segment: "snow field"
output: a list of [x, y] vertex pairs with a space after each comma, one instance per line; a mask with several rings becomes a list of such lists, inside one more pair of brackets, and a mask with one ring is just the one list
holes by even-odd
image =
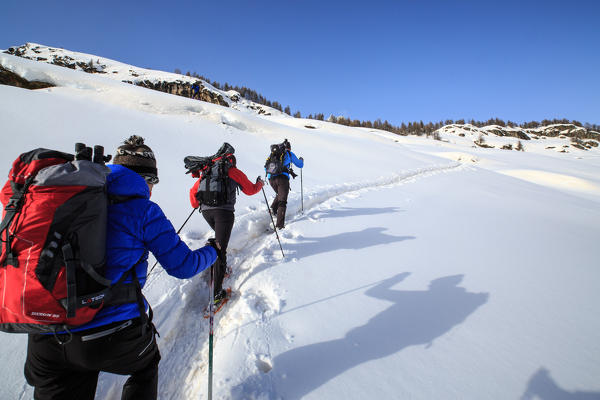
[[[268, 145], [289, 138], [297, 155], [304, 157], [304, 214], [301, 210], [300, 179], [292, 180], [286, 229], [279, 232], [286, 258], [282, 258], [275, 235], [263, 233], [271, 223], [262, 194], [238, 197], [236, 220], [228, 252], [233, 274], [225, 283], [234, 289], [234, 299], [216, 316], [215, 399], [485, 399], [598, 397], [600, 311], [598, 257], [600, 183], [598, 151], [562, 153], [533, 148], [524, 153], [471, 147], [465, 143], [438, 142], [426, 138], [406, 137], [274, 114], [267, 117], [147, 90], [110, 79], [0, 54], [0, 64], [29, 77], [44, 76], [60, 86], [35, 92], [0, 85], [0, 121], [10, 140], [1, 149], [0, 175], [6, 175], [13, 159], [22, 152], [39, 146], [70, 151], [76, 141], [105, 145], [108, 153], [130, 134], [141, 134], [157, 155], [160, 180], [152, 195], [177, 229], [189, 214], [188, 189], [195, 182], [183, 173], [183, 156], [212, 154], [226, 140], [237, 149], [238, 166], [253, 180], [262, 173]], [[143, 290], [154, 310], [162, 358], [159, 375], [160, 399], [205, 398], [208, 327], [202, 313], [208, 301], [207, 273], [185, 281], [171, 278], [157, 265]], [[2, 380], [5, 398], [27, 399], [33, 396], [22, 375], [26, 337], [2, 333]], [[201, 247], [212, 232], [200, 215], [193, 215], [181, 235], [191, 248]], [[118, 399], [124, 378], [102, 373], [97, 392], [97, 399]], [[264, 187], [270, 202], [274, 193]]]
[[[316, 222], [322, 218], [322, 214], [333, 210], [348, 199], [359, 197], [360, 193], [412, 182], [439, 173], [456, 169], [460, 164], [450, 164], [404, 172], [389, 178], [372, 182], [338, 185], [325, 189], [306, 192], [305, 215], [301, 215], [299, 193], [294, 192], [288, 203], [288, 216], [285, 230], [279, 231], [282, 242], [292, 248], [291, 252], [285, 246], [286, 259], [282, 260], [280, 250], [274, 234], [266, 234], [265, 231], [271, 223], [266, 206], [262, 205], [259, 209], [244, 214], [236, 222], [228, 250], [228, 259], [233, 269], [231, 277], [225, 280], [225, 285], [230, 284], [233, 290], [232, 305], [227, 305], [216, 317], [215, 322], [220, 334], [226, 339], [233, 334], [235, 342], [239, 333], [239, 327], [259, 321], [266, 322], [278, 315], [285, 304], [285, 297], [280, 286], [275, 286], [268, 280], [262, 280], [259, 288], [251, 288], [246, 292], [246, 284], [255, 280], [255, 276], [265, 277], [263, 272], [271, 268], [276, 268], [280, 263], [297, 262], [295, 254], [301, 248], [306, 249], [305, 245], [299, 246], [294, 243], [300, 234], [293, 228], [296, 221], [305, 220]], [[191, 383], [183, 387], [166, 383], [160, 386], [164, 396], [172, 396], [171, 398], [197, 398], [205, 389], [205, 379], [196, 379], [206, 373], [206, 360], [208, 356], [208, 328], [206, 324], [198, 325], [196, 321], [200, 304], [206, 304], [207, 296], [195, 296], [200, 299], [198, 305], [194, 302], [186, 303], [181, 312], [172, 313], [162, 309], [161, 304], [167, 299], [164, 295], [160, 300], [151, 301], [157, 313], [169, 315], [169, 322], [165, 321], [163, 326], [159, 326], [159, 331], [177, 332], [175, 337], [169, 336], [161, 339], [161, 348], [165, 347], [162, 343], [179, 342], [179, 337], [186, 338], [194, 331], [197, 335], [197, 342], [203, 343], [197, 358], [190, 360], [192, 365], [185, 380]], [[255, 354], [247, 359], [248, 368], [256, 368], [267, 373], [272, 368], [268, 349], [254, 349], [247, 345], [246, 354]], [[210, 231], [201, 240], [189, 238], [199, 236], [199, 232], [193, 232], [185, 237], [191, 248], [201, 246], [209, 236]], [[202, 289], [207, 292], [207, 271], [205, 277], [197, 288], [186, 288], [185, 291], [195, 293]], [[154, 292], [153, 284], [158, 280], [159, 271], [149, 277], [147, 289]], [[220, 387], [226, 388], [229, 381], [215, 380], [215, 391]], [[179, 363], [181, 358], [185, 356], [176, 351], [174, 364]], [[189, 310], [195, 310], [191, 323]], [[189, 353], [190, 347], [186, 347], [185, 351]], [[276, 333], [285, 337], [286, 333]], [[200, 346], [195, 343], [192, 348]], [[183, 363], [189, 367], [190, 363]]]

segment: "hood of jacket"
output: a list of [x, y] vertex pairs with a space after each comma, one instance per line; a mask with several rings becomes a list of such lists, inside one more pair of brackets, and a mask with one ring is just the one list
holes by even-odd
[[111, 171], [107, 178], [107, 190], [109, 195], [126, 196], [130, 196], [141, 197], [146, 199], [150, 199], [150, 190], [143, 177], [124, 166], [115, 164], [108, 165]]

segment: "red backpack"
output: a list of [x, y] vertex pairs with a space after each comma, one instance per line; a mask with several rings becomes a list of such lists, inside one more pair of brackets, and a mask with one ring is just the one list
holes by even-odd
[[103, 164], [111, 158], [103, 156], [103, 147], [96, 145], [92, 162], [92, 149], [82, 144], [76, 144], [76, 155], [40, 148], [22, 154], [14, 162], [7, 181], [0, 193], [0, 200], [5, 207], [0, 225], [0, 331], [22, 333], [54, 332], [71, 328], [89, 322], [104, 305], [138, 301], [137, 294], [123, 283], [126, 273], [115, 286], [104, 276], [108, 198], [106, 192], [106, 177], [111, 170]]

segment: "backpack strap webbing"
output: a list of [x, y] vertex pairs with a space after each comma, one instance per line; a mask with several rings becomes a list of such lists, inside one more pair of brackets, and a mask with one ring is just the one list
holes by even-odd
[[[17, 185], [12, 185], [13, 190], [13, 194], [10, 198], [5, 208], [5, 215], [0, 224], [0, 253], [2, 252], [2, 247], [5, 247], [5, 259], [1, 266], [12, 265], [18, 269], [18, 260], [12, 250], [11, 241], [12, 243], [12, 237], [9, 229], [14, 219], [21, 211], [23, 204], [23, 200], [30, 186], [34, 182], [35, 174], [27, 179], [22, 188], [17, 188]], [[5, 240], [1, 239], [2, 232], [5, 234]]]
[[[67, 297], [59, 301], [63, 307], [67, 310], [67, 318], [75, 317], [76, 310], [83, 307], [103, 304], [106, 305], [117, 305], [129, 303], [139, 303], [140, 296], [144, 297], [141, 292], [141, 287], [135, 273], [135, 267], [141, 263], [145, 258], [147, 252], [144, 252], [138, 261], [128, 270], [124, 273], [116, 283], [112, 284], [110, 280], [102, 277], [90, 266], [74, 258], [71, 245], [68, 242], [63, 248], [63, 254], [66, 266], [67, 290]], [[77, 296], [76, 273], [75, 273], [78, 263], [81, 265], [85, 272], [89, 274], [88, 268], [93, 271], [93, 275], [89, 275], [95, 280], [107, 287], [100, 291], [94, 293], [81, 296]], [[132, 283], [124, 283], [127, 278], [130, 271], [133, 273]]]
[[150, 304], [146, 301], [148, 304], [148, 314], [146, 314], [145, 305], [145, 298], [142, 292], [140, 283], [134, 268], [132, 268], [133, 279], [136, 290], [137, 296], [137, 302], [141, 320], [142, 324], [142, 337], [146, 334], [147, 330], [151, 323], [153, 318], [153, 312]]

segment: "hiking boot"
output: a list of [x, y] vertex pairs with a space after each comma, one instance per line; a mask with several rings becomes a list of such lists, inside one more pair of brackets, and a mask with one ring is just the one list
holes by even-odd
[[215, 294], [214, 299], [214, 304], [217, 305], [221, 303], [224, 299], [226, 299], [228, 294], [226, 290], [225, 289], [221, 289], [220, 291]]
[[286, 206], [279, 206], [277, 212], [276, 224], [277, 228], [281, 229], [285, 226], [285, 222]]

